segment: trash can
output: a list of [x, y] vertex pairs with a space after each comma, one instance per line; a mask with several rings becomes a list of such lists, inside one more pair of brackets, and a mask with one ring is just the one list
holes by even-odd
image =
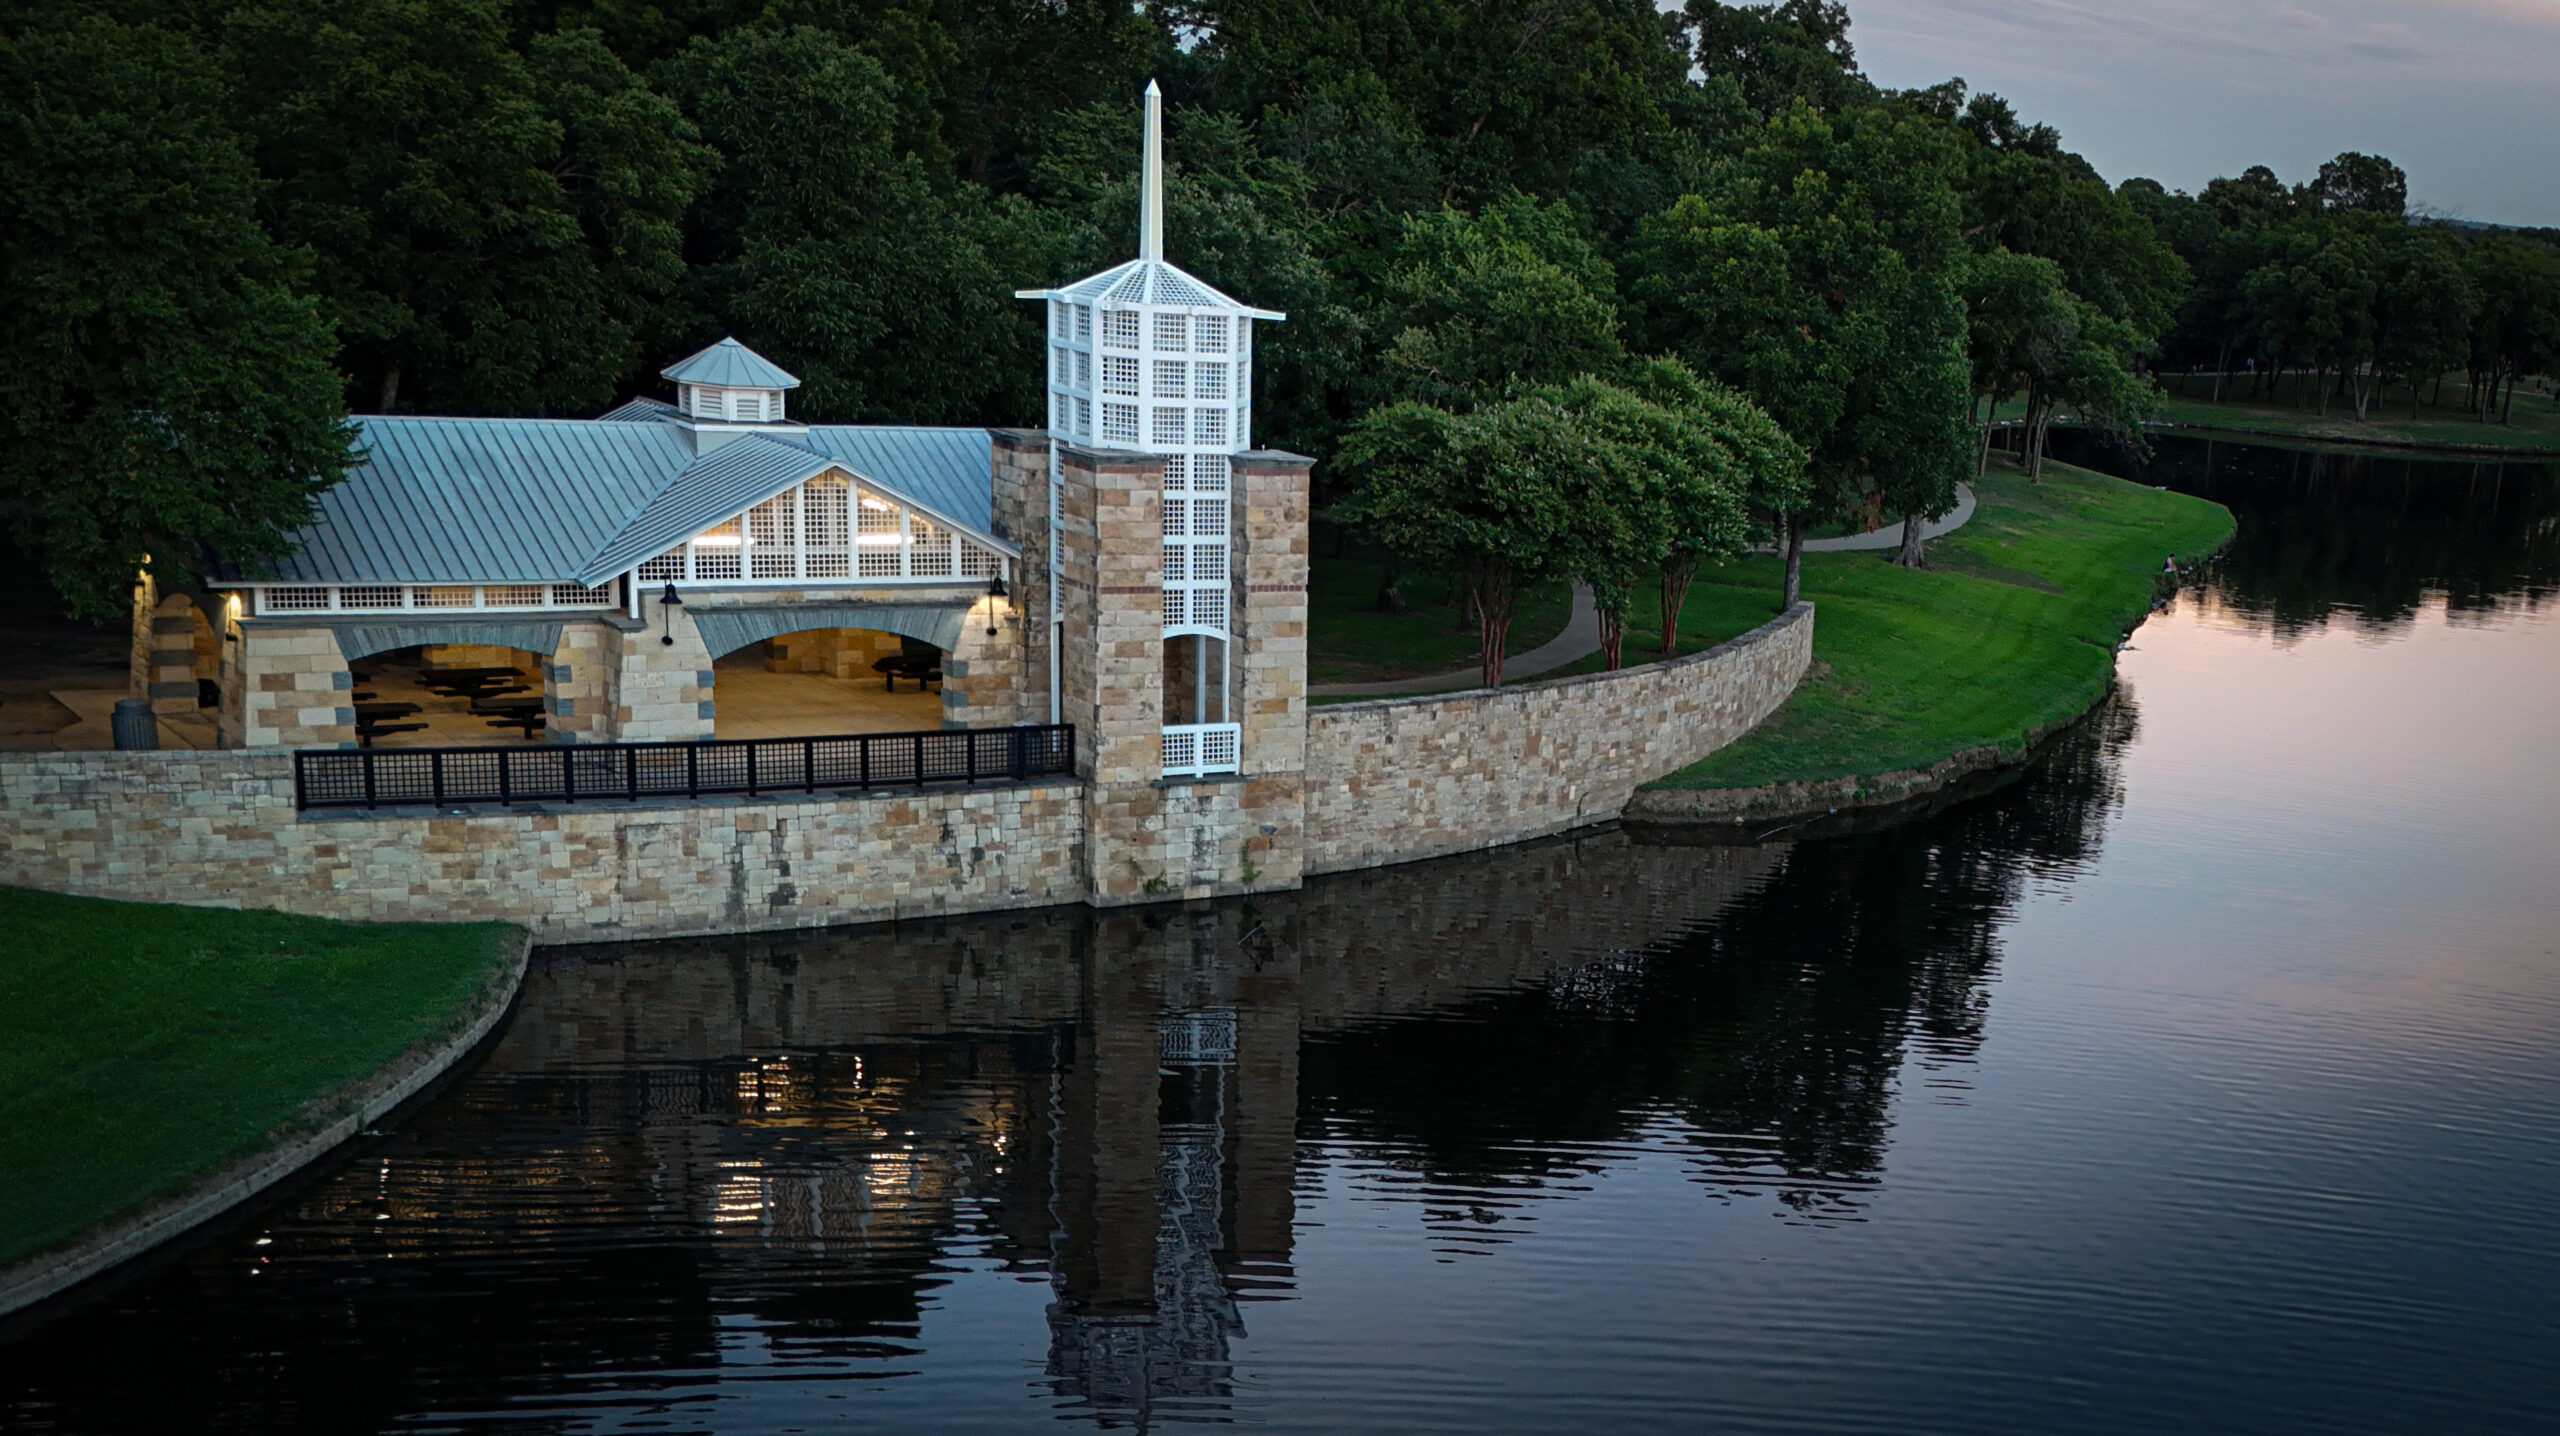
[[111, 719], [114, 747], [118, 750], [155, 750], [159, 747], [156, 715], [148, 699], [129, 697], [116, 701]]

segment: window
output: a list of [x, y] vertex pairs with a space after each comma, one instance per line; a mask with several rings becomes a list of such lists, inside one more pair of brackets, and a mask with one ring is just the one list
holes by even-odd
[[960, 543], [960, 571], [963, 577], [994, 577], [1002, 572], [1002, 557], [991, 550], [962, 539]]
[[1105, 442], [1135, 444], [1138, 440], [1138, 405], [1105, 403], [1102, 407], [1102, 429], [1100, 437]]
[[1230, 460], [1224, 455], [1197, 455], [1190, 459], [1190, 487], [1194, 492], [1211, 493], [1224, 493], [1227, 489], [1230, 470]]
[[1053, 350], [1053, 377], [1056, 383], [1065, 384], [1071, 382], [1073, 368], [1072, 351], [1062, 346], [1055, 346]]
[[1062, 340], [1069, 338], [1070, 323], [1067, 304], [1063, 300], [1052, 299], [1049, 304], [1052, 337]]
[[822, 476], [804, 486], [802, 498], [802, 523], [807, 576], [815, 578], [849, 576], [851, 487], [838, 477]]
[[1241, 356], [1249, 354], [1250, 346], [1251, 320], [1239, 317], [1235, 322], [1234, 352]]
[[1228, 321], [1224, 317], [1202, 316], [1195, 320], [1195, 347], [1200, 353], [1222, 354], [1227, 352]]
[[1077, 305], [1074, 309], [1074, 340], [1079, 343], [1091, 343], [1092, 311], [1089, 306]]
[[539, 584], [490, 585], [484, 589], [484, 605], [491, 607], [543, 607], [549, 596], [546, 586]]
[[1154, 318], [1154, 348], [1161, 351], [1182, 352], [1188, 348], [1188, 334], [1189, 324], [1186, 316], [1178, 314], [1160, 314]]
[[590, 589], [574, 583], [550, 585], [550, 599], [554, 607], [601, 607], [611, 605], [617, 600], [612, 585]]
[[1163, 625], [1167, 627], [1178, 627], [1185, 623], [1188, 610], [1185, 590], [1171, 590], [1163, 593], [1161, 599]]
[[723, 391], [714, 387], [697, 385], [692, 388], [693, 404], [692, 411], [696, 417], [726, 418]]
[[1159, 407], [1153, 411], [1151, 441], [1159, 445], [1180, 445], [1186, 442], [1187, 416], [1188, 411], [1180, 407]]
[[445, 585], [413, 588], [412, 600], [415, 607], [421, 609], [467, 609], [475, 606], [477, 594], [475, 587], [468, 585]]
[[734, 417], [741, 420], [761, 422], [764, 418], [764, 394], [756, 392], [733, 394], [734, 408]]
[[1075, 402], [1075, 417], [1074, 434], [1079, 437], [1089, 437], [1092, 430], [1092, 420], [1091, 401], [1079, 397]]
[[918, 577], [950, 577], [954, 572], [954, 534], [919, 517], [914, 520], [911, 536], [910, 573]]
[[[1227, 547], [1217, 544], [1195, 545], [1190, 552], [1190, 578], [1196, 581], [1223, 582], [1227, 577]], [[1168, 572], [1168, 579], [1176, 576]]]
[[1227, 593], [1221, 589], [1195, 589], [1188, 590], [1190, 601], [1190, 614], [1189, 623], [1193, 626], [1224, 629], [1227, 622]]
[[1139, 361], [1132, 357], [1104, 356], [1101, 361], [1102, 376], [1101, 393], [1135, 397], [1139, 394]]
[[339, 605], [345, 609], [384, 609], [395, 610], [402, 607], [404, 591], [400, 586], [350, 586], [339, 589]]
[[1227, 504], [1224, 498], [1195, 498], [1189, 502], [1190, 514], [1189, 532], [1196, 537], [1223, 537], [1228, 533]]
[[1075, 357], [1075, 371], [1074, 384], [1079, 387], [1091, 387], [1091, 355], [1079, 352]]
[[1205, 445], [1224, 445], [1227, 441], [1227, 410], [1203, 408], [1193, 410], [1194, 443]]
[[638, 577], [645, 582], [677, 581], [685, 578], [685, 549], [681, 545], [641, 564], [638, 570]]
[[1139, 346], [1139, 315], [1133, 310], [1114, 310], [1103, 312], [1103, 344], [1108, 347], [1136, 350]]
[[744, 538], [739, 520], [733, 518], [701, 534], [694, 541], [694, 577], [701, 580], [735, 579], [742, 576], [742, 547]]
[[1188, 551], [1185, 545], [1165, 544], [1162, 549], [1163, 557], [1163, 582], [1178, 583], [1185, 581], [1186, 575], [1185, 561]]
[[1182, 361], [1168, 361], [1160, 360], [1155, 362], [1155, 396], [1162, 398], [1186, 398], [1188, 365]]
[[1229, 397], [1228, 382], [1229, 368], [1224, 364], [1203, 363], [1193, 366], [1194, 397], [1212, 400], [1222, 400]]
[[282, 587], [265, 589], [261, 596], [260, 611], [312, 611], [327, 610], [331, 601], [331, 591], [326, 587]]
[[1185, 522], [1188, 508], [1186, 502], [1178, 498], [1167, 498], [1162, 505], [1162, 534], [1169, 539], [1183, 536], [1187, 531]]
[[1178, 727], [1226, 722], [1227, 645], [1224, 639], [1206, 635], [1182, 634], [1166, 639], [1163, 648], [1164, 727]]
[[797, 539], [796, 492], [786, 492], [758, 505], [748, 513], [747, 531], [750, 544], [749, 567], [754, 578], [796, 577]]
[[1184, 456], [1176, 455], [1165, 460], [1165, 489], [1170, 492], [1182, 490], [1185, 486], [1185, 479], [1188, 462]]

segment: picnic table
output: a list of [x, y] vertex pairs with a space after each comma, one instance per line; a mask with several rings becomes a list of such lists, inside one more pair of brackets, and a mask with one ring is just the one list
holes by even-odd
[[918, 681], [920, 690], [931, 684], [938, 684], [943, 676], [938, 659], [915, 654], [887, 655], [874, 661], [872, 667], [883, 675], [887, 692], [895, 692], [895, 682], [902, 678], [911, 678]]
[[486, 718], [491, 727], [519, 727], [528, 740], [547, 726], [543, 699], [539, 696], [499, 697], [473, 699], [470, 711]]
[[406, 702], [359, 702], [353, 705], [356, 733], [360, 746], [369, 748], [375, 737], [388, 734], [422, 731], [429, 726], [423, 722], [407, 723], [395, 721], [421, 713], [420, 705]]

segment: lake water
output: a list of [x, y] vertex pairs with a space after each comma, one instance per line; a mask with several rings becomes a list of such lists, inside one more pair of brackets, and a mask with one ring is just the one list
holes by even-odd
[[486, 1060], [327, 1168], [144, 1270], [0, 1335], [0, 1421], [11, 1431], [981, 1431], [1231, 1423], [1297, 1431], [2519, 1431], [2560, 1422], [2560, 486], [2548, 468], [2345, 459], [2164, 440], [2150, 476], [2231, 503], [2243, 521], [2232, 553], [2135, 634], [2118, 697], [2005, 789], [1887, 830], [1748, 848], [1661, 845], [1619, 832], [1311, 884], [1300, 895], [1192, 910], [1052, 911], [868, 930], [545, 952]]

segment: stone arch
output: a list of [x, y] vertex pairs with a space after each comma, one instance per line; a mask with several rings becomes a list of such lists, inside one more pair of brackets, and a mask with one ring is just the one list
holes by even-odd
[[690, 604], [687, 610], [707, 653], [715, 660], [756, 642], [804, 630], [835, 628], [875, 630], [917, 639], [949, 652], [959, 646], [972, 603], [967, 599], [938, 602], [887, 603], [861, 601], [718, 606], [706, 603]]

